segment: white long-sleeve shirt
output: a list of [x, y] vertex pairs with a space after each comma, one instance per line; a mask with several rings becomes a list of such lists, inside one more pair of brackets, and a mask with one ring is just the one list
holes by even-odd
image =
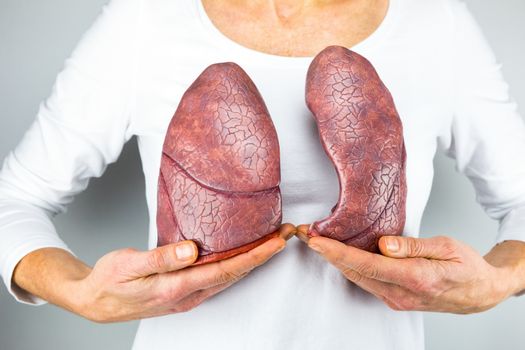
[[[64, 211], [75, 195], [86, 188], [91, 177], [101, 176], [109, 163], [116, 161], [125, 142], [136, 134], [146, 183], [146, 198], [149, 210], [149, 247], [156, 247], [156, 212], [157, 180], [165, 131], [184, 91], [205, 67], [215, 62], [234, 61], [244, 68], [260, 90], [274, 122], [280, 141], [284, 222], [308, 223], [326, 216], [338, 198], [338, 181], [334, 168], [320, 145], [314, 121], [304, 103], [305, 75], [312, 57], [284, 57], [262, 53], [242, 46], [223, 35], [210, 21], [199, 0], [111, 0], [75, 49], [58, 76], [50, 97], [41, 104], [37, 117], [17, 147], [7, 155], [0, 173], [0, 273], [11, 294], [21, 302], [41, 305], [44, 301], [12, 285], [12, 271], [25, 254], [43, 247], [68, 248], [57, 235], [51, 217]], [[475, 187], [477, 200], [491, 218], [500, 221], [498, 242], [508, 239], [525, 240], [525, 125], [502, 77], [501, 68], [466, 6], [458, 0], [391, 0], [386, 18], [373, 35], [351, 48], [370, 60], [391, 92], [403, 123], [407, 157], [407, 217], [404, 235], [417, 236], [432, 182], [434, 153], [439, 148], [455, 159], [457, 170], [467, 176]], [[422, 315], [417, 312], [397, 312], [349, 282], [334, 268], [296, 239], [290, 240], [286, 250], [230, 288], [190, 312], [142, 320], [134, 344], [134, 350], [202, 348], [231, 349], [424, 349]]]

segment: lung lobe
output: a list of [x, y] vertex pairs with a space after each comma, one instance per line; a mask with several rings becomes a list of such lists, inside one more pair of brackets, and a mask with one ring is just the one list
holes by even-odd
[[196, 242], [199, 248], [199, 257], [196, 264], [220, 260], [248, 250], [275, 236], [281, 222], [280, 167], [279, 146], [275, 129], [263, 100], [255, 85], [244, 71], [235, 63], [218, 63], [206, 68], [184, 94], [167, 130], [163, 148], [158, 185], [157, 227], [159, 246], [188, 239]]
[[306, 102], [317, 123], [319, 134], [323, 147], [335, 166], [340, 182], [340, 196], [337, 204], [327, 218], [315, 222], [310, 226], [309, 236], [326, 236], [356, 247], [376, 252], [378, 238], [383, 235], [401, 235], [405, 224], [405, 209], [406, 187], [405, 172], [406, 154], [403, 136], [402, 124], [390, 93], [381, 80], [371, 63], [359, 54], [339, 46], [330, 46], [319, 53], [312, 62], [308, 71], [306, 85]]

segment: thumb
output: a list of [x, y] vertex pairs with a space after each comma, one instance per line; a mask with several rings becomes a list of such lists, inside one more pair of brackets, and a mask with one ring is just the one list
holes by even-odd
[[413, 258], [417, 257], [441, 260], [448, 260], [453, 258], [457, 248], [455, 241], [451, 238], [443, 236], [439, 236], [430, 238], [419, 238], [396, 236], [382, 236], [379, 241], [379, 249], [383, 255], [396, 258]]
[[198, 256], [198, 250], [196, 245], [192, 240], [187, 240], [163, 246], [147, 251], [137, 253], [137, 255], [130, 267], [140, 276], [146, 276], [160, 273], [164, 273], [181, 269], [194, 263]]

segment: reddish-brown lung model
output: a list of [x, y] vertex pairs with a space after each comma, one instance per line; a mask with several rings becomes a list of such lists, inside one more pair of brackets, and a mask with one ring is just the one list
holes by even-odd
[[277, 235], [277, 231], [281, 223], [280, 166], [279, 147], [276, 132], [266, 107], [255, 85], [244, 71], [235, 63], [222, 63], [209, 66], [186, 91], [169, 125], [164, 142], [158, 185], [158, 201], [157, 222], [159, 246], [188, 239], [195, 241], [199, 248], [198, 264], [220, 260], [246, 251]]
[[329, 46], [315, 57], [308, 70], [306, 85], [306, 101], [316, 120], [322, 145], [335, 166], [340, 181], [340, 194], [339, 199], [330, 216], [311, 225], [308, 234], [312, 236], [326, 236], [369, 251], [377, 251], [377, 239], [383, 235], [401, 235], [405, 222], [405, 205], [406, 191], [405, 168], [406, 154], [403, 137], [402, 124], [389, 91], [384, 85], [370, 62], [362, 56], [343, 47]]

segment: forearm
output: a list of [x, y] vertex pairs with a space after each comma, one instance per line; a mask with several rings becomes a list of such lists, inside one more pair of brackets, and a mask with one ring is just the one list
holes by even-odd
[[82, 303], [83, 299], [78, 288], [80, 280], [84, 279], [90, 272], [91, 268], [65, 250], [57, 248], [43, 248], [30, 253], [21, 260], [16, 267], [13, 274], [13, 282], [22, 289], [63, 308], [78, 314], [81, 313]]
[[485, 260], [494, 266], [499, 268], [504, 272], [503, 275], [504, 282], [509, 286], [509, 296], [519, 294], [525, 291], [525, 241], [509, 240], [500, 243], [494, 246], [489, 253], [484, 256]]

